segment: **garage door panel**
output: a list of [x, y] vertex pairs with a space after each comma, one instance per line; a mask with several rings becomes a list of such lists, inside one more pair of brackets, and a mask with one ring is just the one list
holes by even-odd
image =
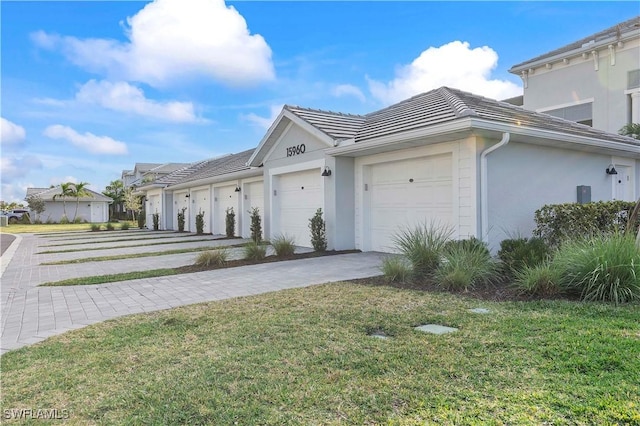
[[323, 204], [321, 180], [322, 178], [319, 169], [308, 170], [280, 175], [278, 179], [278, 195], [275, 200], [278, 204], [279, 212], [277, 232], [294, 237], [296, 245], [311, 247], [309, 226], [309, 220]]
[[213, 234], [226, 234], [226, 209], [233, 207], [236, 214], [236, 234], [237, 232], [237, 194], [235, 191], [235, 186], [226, 186], [224, 187], [219, 187], [214, 189], [215, 196], [214, 201], [215, 206], [214, 209], [214, 220]]

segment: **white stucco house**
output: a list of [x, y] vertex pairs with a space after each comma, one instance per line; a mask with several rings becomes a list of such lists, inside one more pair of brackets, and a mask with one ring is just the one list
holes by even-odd
[[631, 19], [544, 54], [532, 58], [513, 66], [509, 71], [522, 77], [524, 90], [523, 101], [524, 108], [545, 113], [591, 126], [615, 134], [627, 123], [640, 123], [640, 15]]
[[[49, 188], [28, 188], [25, 198], [32, 196], [37, 196], [45, 202], [45, 210], [40, 216], [41, 222], [51, 222], [58, 223], [62, 218], [66, 209], [67, 218], [72, 222], [76, 216], [84, 222], [99, 223], [109, 221], [109, 204], [113, 202], [111, 198], [87, 188], [84, 189], [91, 195], [76, 199], [72, 197], [61, 197], [57, 196], [61, 191], [60, 186]], [[31, 220], [36, 219], [35, 214]]]

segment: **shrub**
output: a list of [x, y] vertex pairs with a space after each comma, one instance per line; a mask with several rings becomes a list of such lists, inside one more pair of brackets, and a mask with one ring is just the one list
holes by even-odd
[[107, 222], [106, 229], [108, 231], [113, 231], [115, 229], [113, 224], [109, 222], [108, 224]]
[[552, 267], [557, 268], [562, 277], [562, 285], [566, 287], [569, 292], [579, 294], [581, 299], [587, 301], [611, 301], [617, 304], [640, 299], [640, 249], [636, 246], [634, 237], [630, 235], [615, 234], [608, 236], [598, 236], [571, 241], [563, 244], [554, 257]]
[[123, 230], [128, 230], [130, 228], [130, 224], [127, 222], [123, 222], [121, 225], [120, 229]]
[[439, 286], [451, 290], [467, 290], [481, 284], [489, 282], [494, 276], [496, 271], [496, 267], [486, 246], [482, 243], [470, 242], [465, 244], [462, 243], [450, 245], [443, 250], [443, 259], [435, 272], [434, 277]]
[[101, 230], [101, 225], [99, 224], [91, 224], [91, 230], [92, 232], [96, 232]]
[[79, 224], [83, 222], [83, 221], [82, 217], [78, 217], [80, 216], [76, 217], [75, 217], [73, 221], [74, 224]]
[[25, 212], [20, 218], [19, 223], [22, 224], [31, 224], [31, 220], [30, 216], [28, 212]]
[[437, 268], [440, 263], [441, 257], [446, 244], [453, 233], [453, 229], [448, 226], [440, 226], [433, 222], [429, 224], [424, 223], [419, 225], [414, 228], [403, 228], [391, 237], [396, 248], [410, 262], [414, 275], [419, 278], [424, 278], [430, 276]]
[[[567, 240], [594, 236], [601, 233], [610, 234], [617, 232], [624, 232], [631, 212], [635, 206], [635, 202], [618, 201], [596, 202], [582, 204], [572, 203], [546, 205], [535, 212], [535, 221], [537, 226], [533, 235], [540, 237], [549, 245], [557, 247]], [[632, 229], [637, 229], [640, 224], [640, 219], [636, 217], [636, 223], [631, 225]]]
[[311, 242], [313, 247], [315, 251], [323, 252], [327, 249], [326, 228], [326, 224], [322, 216], [322, 209], [318, 208], [315, 214], [309, 221], [309, 227], [311, 231]]
[[390, 256], [383, 259], [380, 269], [389, 283], [390, 282], [406, 282], [410, 278], [412, 271], [411, 266], [405, 258], [401, 256]]
[[142, 213], [144, 212], [140, 212], [138, 215], [137, 219], [138, 227], [139, 229], [143, 229], [145, 227], [145, 223], [146, 219], [145, 218], [145, 214]]
[[451, 240], [446, 242], [444, 248], [445, 252], [459, 247], [460, 249], [469, 250], [475, 250], [484, 251], [490, 257], [490, 252], [486, 244], [482, 241], [474, 237], [470, 237], [469, 239], [457, 240]]
[[179, 232], [184, 232], [185, 226], [185, 211], [188, 209], [183, 207], [181, 210], [177, 215], [178, 229]]
[[264, 259], [266, 256], [266, 248], [265, 246], [255, 242], [250, 242], [244, 247], [244, 251], [245, 259], [252, 260], [256, 261]]
[[559, 269], [551, 266], [550, 262], [546, 261], [539, 264], [531, 265], [525, 265], [515, 272], [515, 277], [512, 286], [515, 290], [522, 294], [541, 296], [550, 296], [560, 294], [564, 292], [561, 274]]
[[260, 243], [262, 239], [262, 230], [261, 219], [258, 208], [256, 206], [250, 210], [249, 209], [251, 224], [250, 223], [251, 238], [255, 243]]
[[284, 235], [278, 235], [270, 242], [273, 247], [277, 257], [285, 257], [292, 256], [295, 252], [295, 243], [294, 238]]
[[216, 250], [211, 250], [202, 252], [198, 254], [195, 261], [195, 265], [204, 267], [215, 266], [222, 266], [226, 263], [229, 256], [228, 250], [224, 249], [218, 249]]
[[549, 246], [540, 238], [517, 238], [503, 240], [500, 245], [500, 249], [497, 254], [502, 263], [503, 272], [509, 277], [513, 277], [516, 273], [524, 268], [537, 266], [548, 260], [551, 253]]
[[226, 230], [226, 236], [230, 238], [234, 237], [235, 231], [235, 214], [233, 208], [234, 207], [230, 207], [226, 209], [226, 216], [225, 220]]
[[204, 232], [204, 216], [205, 212], [201, 211], [195, 216], [196, 232], [198, 234], [203, 234]]
[[61, 218], [59, 223], [62, 224], [69, 224], [70, 222], [67, 216], [65, 215], [64, 214]]
[[154, 231], [158, 231], [159, 229], [159, 213], [155, 212], [157, 213], [152, 214], [153, 225], [153, 229]]

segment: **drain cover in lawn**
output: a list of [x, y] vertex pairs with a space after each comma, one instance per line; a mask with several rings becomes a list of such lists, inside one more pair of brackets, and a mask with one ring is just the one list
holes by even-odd
[[473, 308], [475, 309], [470, 309], [471, 312], [476, 313], [482, 314], [486, 314], [490, 313], [490, 311], [489, 309], [481, 308]]
[[437, 335], [444, 334], [454, 332], [458, 330], [457, 328], [450, 327], [434, 324], [427, 324], [421, 326], [415, 327], [415, 329], [421, 331], [434, 334], [439, 334]]

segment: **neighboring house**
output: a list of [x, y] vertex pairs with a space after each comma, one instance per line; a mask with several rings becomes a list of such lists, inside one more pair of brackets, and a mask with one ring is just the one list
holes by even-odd
[[57, 196], [61, 191], [60, 185], [52, 188], [28, 188], [25, 199], [30, 196], [37, 196], [45, 202], [45, 210], [40, 216], [41, 222], [60, 222], [64, 214], [65, 206], [66, 205], [67, 218], [71, 221], [76, 217], [80, 218], [82, 221], [96, 223], [107, 222], [109, 218], [109, 204], [113, 202], [111, 198], [86, 188], [85, 189], [91, 196], [80, 197], [79, 199], [72, 197], [61, 197]]
[[[596, 129], [447, 87], [443, 87], [414, 97], [376, 112], [361, 116], [285, 106], [249, 160], [249, 167], [264, 166], [265, 233], [269, 238], [281, 233], [295, 236], [298, 245], [310, 246], [308, 222], [317, 208], [324, 209], [329, 249], [360, 249], [366, 251], [391, 251], [393, 246], [392, 237], [400, 228], [434, 220], [452, 226], [455, 238], [480, 237], [495, 251], [501, 240], [511, 235], [529, 235], [534, 227], [534, 211], [548, 203], [576, 202], [579, 187], [588, 186], [592, 200], [635, 199], [640, 182], [640, 141]], [[614, 166], [618, 175], [607, 174]]]
[[523, 105], [526, 109], [545, 113], [587, 125], [615, 134], [627, 123], [640, 123], [640, 16], [629, 20], [560, 48], [513, 66], [509, 71], [522, 77], [524, 89]]
[[136, 163], [133, 170], [122, 170], [121, 179], [125, 188], [133, 187], [136, 188], [142, 185], [150, 182], [160, 177], [165, 176], [189, 165], [188, 163]]

